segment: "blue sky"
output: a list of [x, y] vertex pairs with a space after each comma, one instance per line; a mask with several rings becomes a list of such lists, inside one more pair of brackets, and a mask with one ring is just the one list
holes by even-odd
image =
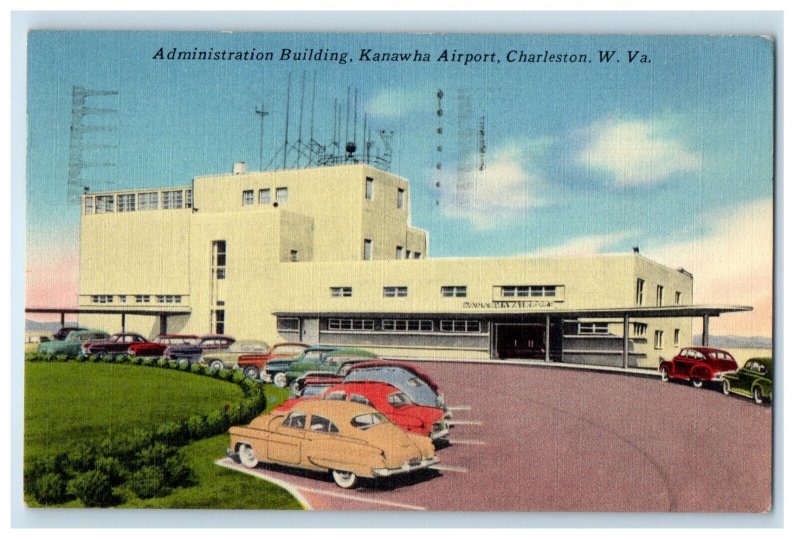
[[[193, 176], [228, 171], [234, 161], [246, 160], [255, 169], [259, 159], [257, 104], [268, 108], [264, 154], [271, 157], [282, 142], [286, 85], [291, 72], [294, 85], [290, 141], [297, 138], [299, 79], [307, 71], [306, 130], [310, 105], [310, 78], [316, 73], [315, 137], [325, 143], [331, 138], [333, 98], [345, 99], [348, 87], [357, 88], [372, 128], [395, 130], [392, 171], [411, 181], [413, 224], [430, 231], [430, 256], [486, 256], [566, 253], [625, 252], [637, 244], [646, 256], [698, 272], [695, 291], [711, 303], [755, 304], [764, 299], [747, 296], [742, 289], [714, 291], [721, 279], [736, 282], [770, 279], [771, 261], [754, 268], [727, 246], [754, 253], [771, 230], [773, 127], [773, 49], [770, 41], [752, 37], [714, 37], [340, 34], [38, 33], [29, 37], [29, 138], [28, 215], [29, 271], [38, 271], [43, 251], [77, 245], [79, 210], [66, 202], [71, 86], [119, 90], [119, 97], [104, 102], [116, 107], [118, 132], [110, 137], [120, 146], [110, 154], [118, 166], [102, 177], [113, 189], [189, 184]], [[255, 50], [280, 52], [281, 48], [347, 51], [353, 62], [168, 61], [151, 59], [159, 48], [185, 50]], [[458, 156], [474, 152], [474, 132], [482, 115], [486, 123], [486, 169], [472, 174], [475, 187], [467, 205], [455, 202]], [[508, 63], [509, 51], [587, 54], [592, 63]], [[431, 62], [359, 62], [360, 49], [430, 53]], [[497, 63], [436, 62], [441, 51], [496, 53]], [[471, 129], [470, 138], [458, 137], [460, 109]], [[615, 61], [600, 63], [598, 50], [617, 50]], [[436, 90], [444, 91], [442, 119], [436, 117]], [[627, 62], [628, 51], [641, 51], [635, 62]], [[471, 106], [459, 108], [459, 95], [468, 99]], [[101, 178], [101, 170], [86, 173], [89, 178]], [[722, 276], [720, 266], [733, 267]]]

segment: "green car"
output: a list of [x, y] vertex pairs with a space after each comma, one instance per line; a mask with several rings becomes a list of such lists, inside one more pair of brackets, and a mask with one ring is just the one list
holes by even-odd
[[295, 361], [290, 364], [289, 369], [286, 373], [286, 384], [290, 386], [299, 378], [311, 372], [317, 373], [336, 374], [343, 364], [374, 360], [378, 357], [371, 352], [362, 349], [352, 348], [339, 348], [326, 353], [320, 359], [312, 359]]
[[85, 330], [78, 330], [70, 332], [64, 340], [56, 340], [45, 342], [41, 342], [37, 348], [37, 352], [49, 355], [57, 355], [61, 354], [70, 355], [79, 355], [83, 344], [88, 341], [93, 340], [102, 340], [110, 338], [110, 334], [101, 330], [87, 329]]
[[727, 395], [733, 393], [751, 398], [759, 404], [772, 399], [773, 375], [773, 365], [772, 358], [753, 358], [748, 360], [742, 368], [738, 369], [735, 373], [725, 374], [723, 378], [723, 393]]

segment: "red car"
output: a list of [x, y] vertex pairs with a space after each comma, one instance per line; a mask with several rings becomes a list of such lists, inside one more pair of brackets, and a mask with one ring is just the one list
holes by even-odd
[[145, 343], [150, 342], [139, 333], [125, 332], [113, 334], [109, 339], [96, 341], [87, 341], [82, 348], [82, 354], [87, 355], [111, 355], [126, 354], [131, 345], [137, 343]]
[[274, 344], [265, 354], [246, 354], [239, 357], [238, 362], [238, 367], [244, 370], [245, 375], [251, 378], [257, 378], [263, 367], [271, 360], [281, 358], [281, 359], [294, 358], [310, 346], [304, 343], [286, 342]]
[[127, 352], [129, 355], [143, 357], [161, 357], [165, 349], [169, 346], [183, 344], [192, 344], [198, 337], [195, 335], [171, 334], [163, 334], [157, 336], [152, 342], [138, 342], [130, 345]]
[[708, 383], [721, 383], [725, 374], [735, 373], [738, 367], [734, 358], [726, 351], [720, 349], [705, 347], [691, 347], [682, 349], [680, 353], [671, 360], [662, 361], [659, 368], [662, 380], [666, 382], [672, 379], [690, 380], [694, 386], [699, 388]]
[[[369, 381], [370, 382], [353, 382], [334, 385], [325, 390], [321, 397], [316, 397], [322, 400], [345, 400], [360, 403], [373, 407], [387, 417], [390, 421], [404, 430], [430, 437], [433, 441], [449, 435], [449, 430], [444, 411], [439, 408], [414, 404], [406, 394], [389, 384]], [[276, 410], [284, 411], [291, 409], [297, 402], [314, 399], [312, 397], [303, 399], [289, 399]]]

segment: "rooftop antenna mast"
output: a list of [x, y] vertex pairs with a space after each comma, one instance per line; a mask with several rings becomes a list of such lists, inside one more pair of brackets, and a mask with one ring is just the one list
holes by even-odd
[[287, 86], [286, 103], [285, 128], [284, 144], [283, 159], [283, 170], [286, 170], [287, 161], [288, 145], [288, 137], [289, 115], [290, 93], [291, 89], [292, 73], [290, 72]]
[[264, 122], [265, 118], [269, 113], [265, 108], [262, 102], [261, 109], [256, 106], [255, 112], [260, 118], [260, 134], [259, 157], [259, 171], [263, 171], [263, 150], [264, 128]]
[[435, 165], [436, 171], [436, 181], [435, 179], [436, 197], [435, 204], [438, 206], [440, 202], [442, 171], [443, 166], [442, 162], [443, 142], [442, 144], [443, 128], [443, 118], [444, 114], [443, 107], [443, 100], [444, 92], [440, 89], [438, 89], [436, 94], [437, 102], [437, 108], [436, 112], [437, 118], [437, 130], [436, 128], [437, 140], [436, 148], [437, 156], [437, 161]]
[[299, 166], [302, 153], [302, 133], [304, 112], [305, 92], [305, 88], [306, 72], [303, 70], [301, 82], [301, 90], [300, 113], [298, 129], [298, 137], [294, 147], [293, 147], [296, 153], [295, 168]]

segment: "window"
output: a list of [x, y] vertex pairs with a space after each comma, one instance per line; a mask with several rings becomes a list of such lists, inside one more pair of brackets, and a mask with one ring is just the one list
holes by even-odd
[[467, 286], [441, 286], [441, 293], [443, 297], [467, 297]]
[[132, 212], [136, 210], [135, 204], [136, 202], [136, 194], [118, 194], [117, 197], [117, 212]]
[[339, 432], [338, 428], [328, 419], [320, 416], [312, 415], [309, 426], [309, 430], [313, 432], [322, 432], [335, 433]]
[[390, 394], [387, 399], [390, 405], [394, 407], [398, 407], [409, 404], [413, 404], [411, 400], [408, 396], [401, 392]]
[[664, 287], [660, 285], [657, 285], [656, 290], [656, 306], [662, 306], [663, 302], [663, 293]]
[[183, 207], [183, 190], [173, 190], [171, 191], [162, 191], [162, 205], [163, 209], [179, 209]]
[[306, 416], [305, 413], [298, 412], [294, 412], [289, 415], [283, 423], [283, 426], [291, 428], [301, 429], [305, 429]]
[[187, 189], [185, 192], [185, 207], [188, 208], [192, 208], [193, 206], [193, 193], [191, 189]]
[[352, 297], [352, 287], [330, 287], [332, 297]]
[[410, 250], [406, 250], [405, 254], [405, 258], [408, 259], [410, 259], [412, 254]]
[[675, 305], [680, 305], [681, 303], [681, 293], [680, 291], [676, 291], [675, 294]]
[[374, 330], [374, 320], [368, 319], [345, 319], [336, 318], [328, 320], [328, 330], [351, 331], [355, 331]]
[[647, 328], [647, 324], [637, 322], [633, 322], [633, 332], [634, 336], [643, 336], [646, 334]]
[[119, 295], [118, 298], [120, 303], [127, 303], [127, 296], [125, 295]]
[[397, 195], [397, 208], [400, 209], [404, 209], [405, 207], [405, 193], [404, 189], [400, 188], [398, 188]]
[[404, 250], [402, 246], [396, 246], [396, 259], [403, 259], [403, 256]]
[[112, 303], [113, 301], [113, 295], [92, 295], [91, 298], [91, 302], [94, 303], [101, 303], [99, 304]]
[[158, 192], [149, 192], [145, 193], [138, 193], [138, 207], [139, 211], [158, 210]]
[[259, 204], [271, 204], [272, 202], [271, 189], [259, 189]]
[[299, 331], [299, 318], [295, 318], [277, 317], [277, 329], [285, 331]]
[[608, 322], [579, 322], [578, 327], [578, 334], [608, 334]]
[[181, 295], [157, 295], [157, 303], [181, 303]]
[[216, 309], [218, 310], [214, 310], [214, 333], [221, 335], [225, 333], [225, 311], [221, 309]]
[[218, 279], [226, 279], [226, 264], [227, 260], [226, 245], [226, 240], [218, 240], [212, 242], [212, 272], [216, 277]]
[[518, 285], [514, 286], [501, 286], [501, 292], [503, 297], [554, 297], [556, 294], [556, 286], [552, 285]]
[[372, 241], [369, 239], [365, 239], [364, 241], [363, 258], [365, 260], [371, 260], [372, 258]]
[[150, 301], [150, 295], [135, 295], [135, 302], [138, 303], [149, 303]]
[[290, 261], [293, 262], [297, 262], [299, 259], [299, 255], [297, 250], [290, 250]]
[[335, 391], [337, 392], [332, 392], [325, 395], [322, 399], [323, 400], [346, 401], [346, 395], [344, 391]]
[[356, 394], [351, 394], [350, 399], [351, 402], [354, 402], [366, 405], [371, 407], [375, 407], [374, 406], [369, 399], [368, 399], [362, 395]]
[[85, 208], [85, 214], [89, 215], [94, 213], [94, 197], [90, 196], [86, 196], [84, 200]]
[[680, 329], [675, 328], [677, 329], [674, 329], [674, 338], [673, 343], [675, 347], [679, 346], [680, 340]]
[[644, 297], [643, 299], [644, 289], [644, 279], [637, 279], [636, 284], [636, 305], [640, 306], [643, 305]]
[[366, 200], [373, 200], [374, 192], [374, 179], [367, 176], [365, 184], [365, 196]]
[[284, 187], [276, 188], [276, 203], [280, 204], [284, 204], [288, 202], [288, 188]]
[[254, 203], [254, 191], [252, 190], [244, 190], [242, 193], [242, 205], [245, 206], [253, 205]]
[[657, 349], [662, 349], [663, 347], [663, 331], [657, 329], [654, 333], [654, 348]]
[[405, 286], [387, 286], [383, 288], [383, 297], [408, 297], [408, 288]]
[[384, 331], [395, 331], [399, 332], [403, 331], [416, 332], [424, 331], [426, 332], [433, 331], [433, 320], [416, 320], [394, 319], [386, 319], [382, 320], [381, 329]]
[[419, 252], [414, 252], [414, 259], [420, 259], [421, 257], [421, 253]]
[[104, 213], [112, 213], [114, 210], [114, 195], [98, 195], [95, 199], [95, 213], [99, 214]]
[[457, 332], [461, 333], [466, 332], [480, 332], [480, 322], [476, 320], [440, 320], [440, 331], [445, 332]]
[[351, 420], [351, 424], [355, 427], [364, 430], [368, 429], [373, 426], [387, 422], [387, 420], [381, 413], [370, 413], [364, 414], [355, 417]]

